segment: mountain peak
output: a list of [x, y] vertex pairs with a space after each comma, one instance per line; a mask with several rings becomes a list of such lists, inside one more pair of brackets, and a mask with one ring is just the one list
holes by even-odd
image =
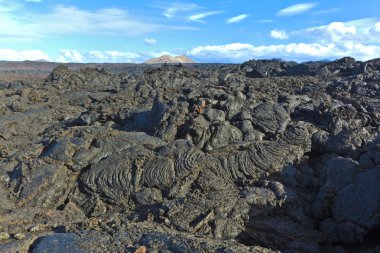
[[176, 56], [164, 55], [159, 57], [151, 59], [145, 62], [145, 63], [150, 64], [167, 63], [195, 63], [193, 60], [188, 57], [184, 55]]

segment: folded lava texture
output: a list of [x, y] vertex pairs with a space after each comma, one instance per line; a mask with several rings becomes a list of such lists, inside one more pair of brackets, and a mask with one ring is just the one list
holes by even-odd
[[98, 68], [75, 70], [63, 65], [55, 68], [48, 78], [7, 82], [0, 83], [0, 252], [140, 252], [287, 252], [291, 253], [346, 252], [380, 252], [380, 61], [357, 62], [350, 57], [330, 62], [314, 62], [298, 64], [293, 62], [254, 60], [238, 65], [214, 64], [165, 64], [140, 67], [131, 65], [122, 71], [114, 72]]

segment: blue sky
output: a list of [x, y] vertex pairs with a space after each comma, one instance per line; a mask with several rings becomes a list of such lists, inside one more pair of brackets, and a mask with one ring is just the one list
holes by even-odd
[[268, 0], [172, 1], [146, 0], [134, 1], [111, 0], [105, 1], [75, 0], [0, 0], [0, 60], [35, 60], [42, 59], [63, 62], [141, 62], [164, 54], [189, 56], [198, 62], [241, 62], [251, 59], [281, 58], [287, 60], [301, 61], [339, 58], [345, 56], [352, 56], [360, 60], [365, 60], [380, 57], [380, 0], [330, 0], [308, 1], [286, 0]]

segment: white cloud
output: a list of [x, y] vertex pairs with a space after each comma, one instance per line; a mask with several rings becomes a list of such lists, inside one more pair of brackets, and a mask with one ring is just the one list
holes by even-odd
[[239, 63], [250, 59], [265, 58], [281, 58], [287, 60], [303, 61], [314, 60], [340, 58], [346, 56], [351, 56], [361, 60], [368, 60], [376, 57], [380, 57], [380, 46], [359, 44], [339, 45], [332, 43], [323, 44], [317, 43], [295, 43], [274, 45], [256, 46], [252, 44], [233, 43], [229, 44], [216, 46], [199, 46], [187, 52], [187, 54], [195, 59], [203, 59], [203, 61], [212, 62], [219, 62], [223, 61], [228, 62], [234, 62]]
[[81, 54], [76, 50], [66, 49], [62, 49], [60, 53], [60, 55], [57, 60], [59, 62], [73, 62], [78, 63], [83, 62], [83, 55]]
[[327, 9], [316, 11], [315, 10], [312, 14], [318, 15], [331, 14], [340, 12], [340, 11], [344, 9], [340, 7], [337, 8], [333, 8]]
[[273, 30], [270, 32], [270, 36], [275, 39], [285, 40], [289, 38], [288, 34], [284, 31], [280, 30]]
[[27, 2], [42, 2], [42, 0], [24, 0]]
[[[93, 11], [83, 10], [73, 7], [59, 6], [55, 8], [54, 12], [45, 16], [41, 24], [47, 20], [52, 20], [44, 27], [49, 31], [56, 33], [65, 34], [69, 33], [88, 34], [118, 35], [135, 36], [152, 32], [164, 30], [187, 29], [191, 29], [188, 27], [166, 26], [148, 22], [139, 17], [131, 15], [126, 9], [113, 8], [103, 9]], [[69, 19], [66, 17], [72, 17]]]
[[3, 15], [5, 13], [14, 11], [19, 10], [22, 6], [23, 5], [18, 2], [12, 1], [0, 0], [0, 13]]
[[206, 59], [207, 61], [211, 61], [223, 59], [228, 59], [234, 61], [238, 61], [245, 60], [246, 55], [245, 55], [248, 51], [252, 49], [252, 44], [232, 43], [233, 44], [228, 44], [216, 46], [209, 45], [205, 46], [199, 46], [194, 48], [187, 52], [187, 55], [200, 59]]
[[134, 62], [138, 62], [141, 57], [141, 55], [137, 53], [128, 52], [112, 51], [104, 51], [106, 52], [98, 51], [90, 51], [85, 57], [83, 60], [86, 62], [107, 63], [111, 62], [113, 63], [118, 62], [129, 63]]
[[379, 22], [375, 24], [375, 30], [376, 32], [380, 32], [380, 22]]
[[264, 19], [260, 20], [256, 20], [252, 22], [256, 23], [270, 23], [274, 22], [274, 20]]
[[205, 12], [189, 16], [189, 20], [198, 22], [205, 23], [204, 19], [203, 21], [202, 19], [206, 17], [222, 13], [221, 11], [208, 11], [210, 12]]
[[25, 22], [20, 14], [22, 7], [20, 3], [13, 1], [0, 1], [0, 41], [5, 40], [3, 41], [8, 42], [20, 41], [22, 42], [30, 38], [34, 38], [38, 37], [38, 33], [35, 31], [38, 27], [34, 24], [30, 22]]
[[64, 49], [60, 51], [59, 57], [55, 61], [60, 62], [64, 62], [87, 63], [127, 63], [138, 62], [142, 61], [142, 55], [137, 53], [132, 52], [110, 51], [101, 51], [95, 50], [83, 53], [76, 50], [70, 49]]
[[29, 60], [33, 61], [38, 60], [44, 60], [56, 62], [66, 63], [70, 62], [77, 63], [141, 63], [146, 61], [150, 59], [165, 55], [175, 56], [177, 54], [167, 51], [159, 51], [137, 52], [109, 51], [103, 51], [95, 50], [84, 52], [79, 51], [74, 49], [64, 49], [60, 50], [59, 55], [55, 58], [50, 57], [46, 52], [39, 50], [20, 50], [20, 51], [9, 49], [0, 49], [0, 61], [20, 61]]
[[281, 16], [291, 16], [300, 14], [304, 13], [318, 5], [317, 3], [299, 3], [301, 4], [296, 4], [283, 9], [278, 12], [277, 14]]
[[[279, 39], [284, 39], [289, 36], [304, 43], [289, 43], [266, 45], [258, 45], [239, 43], [235, 43], [223, 45], [201, 45], [188, 50], [187, 54], [192, 58], [200, 62], [240, 62], [254, 58], [281, 58], [287, 60], [292, 60], [301, 61], [339, 58], [345, 56], [351, 56], [361, 60], [366, 60], [380, 57], [380, 23], [378, 19], [372, 18], [363, 19], [346, 22], [335, 22], [322, 26], [311, 27], [306, 29], [290, 32], [275, 30], [271, 31], [270, 35]], [[49, 59], [53, 61], [70, 62], [142, 62], [148, 59], [166, 54], [173, 55], [171, 52], [162, 51], [142, 52], [100, 51], [81, 52], [74, 50], [70, 50], [66, 49], [61, 51], [59, 57]], [[23, 23], [16, 17], [12, 20], [10, 14], [12, 8], [17, 8], [14, 6], [7, 6], [8, 11], [0, 10], [0, 25], [3, 21], [7, 21], [6, 26], [0, 29], [0, 41], [3, 39], [9, 42], [9, 38], [19, 39], [24, 42], [24, 36], [46, 36], [46, 34], [39, 32], [40, 27], [35, 27], [36, 23], [28, 24]], [[44, 59], [48, 60], [49, 56], [45, 52], [38, 50], [30, 50], [18, 51], [7, 49], [0, 49], [0, 60], [33, 60]], [[93, 12], [85, 12], [92, 17], [100, 15]], [[197, 16], [194, 20], [203, 21], [202, 18], [208, 16]], [[78, 34], [80, 29], [85, 29], [87, 25], [83, 26], [79, 25]], [[31, 33], [28, 29], [35, 29], [38, 33]], [[176, 53], [181, 54], [178, 49]], [[106, 29], [101, 32], [105, 33]]]
[[11, 61], [20, 61], [29, 60], [33, 61], [40, 60], [49, 60], [49, 56], [47, 54], [40, 50], [23, 50], [19, 51], [10, 49], [0, 49], [0, 60]]
[[[313, 27], [298, 31], [291, 32], [292, 37], [298, 37], [304, 41], [309, 41], [302, 43], [278, 44], [258, 46], [259, 45], [237, 43], [213, 46], [200, 46], [188, 51], [188, 55], [198, 60], [202, 59], [209, 62], [217, 61], [236, 62], [240, 62], [254, 58], [281, 58], [286, 60], [305, 61], [309, 60], [332, 59], [338, 58], [346, 56], [351, 56], [359, 60], [367, 60], [380, 57], [380, 23], [377, 19], [371, 18], [363, 19], [346, 22], [333, 22], [324, 26]], [[280, 39], [286, 39], [289, 35], [285, 31], [274, 30], [269, 34], [273, 37]]]
[[154, 45], [158, 42], [154, 39], [152, 38], [145, 38], [144, 42], [146, 43], [144, 44], [150, 45]]
[[226, 22], [228, 24], [233, 23], [237, 23], [247, 18], [250, 15], [244, 14], [243, 14], [227, 19]]
[[303, 30], [297, 31], [292, 32], [292, 35], [298, 35], [304, 38], [310, 37], [316, 40], [324, 42], [329, 42], [329, 41], [337, 43], [349, 42], [367, 44], [380, 44], [380, 31], [379, 26], [377, 20], [372, 18], [363, 19], [346, 22], [333, 22], [327, 25], [315, 27], [308, 28]]
[[182, 12], [191, 11], [199, 8], [196, 4], [190, 3], [175, 3], [169, 6], [163, 7], [165, 10], [163, 14], [165, 17], [169, 18], [173, 18], [177, 13]]
[[357, 30], [355, 26], [346, 26], [344, 23], [340, 22], [334, 22], [325, 27], [326, 29], [325, 31], [329, 34], [331, 39], [334, 41], [341, 40], [343, 36], [344, 37], [348, 36], [349, 37], [355, 35]]
[[14, 17], [6, 13], [0, 13], [0, 22], [1, 26], [0, 33], [0, 41], [3, 40], [7, 42], [19, 41], [22, 42], [29, 39], [35, 39], [41, 37], [41, 34], [37, 31], [38, 27], [34, 24], [21, 22], [20, 17]]
[[59, 57], [54, 60], [60, 62], [66, 62], [89, 63], [139, 63], [144, 62], [149, 59], [158, 57], [164, 55], [169, 55], [174, 56], [173, 52], [163, 51], [138, 52], [104, 51], [94, 50], [87, 52], [80, 52], [76, 50], [69, 49], [61, 50]]
[[8, 4], [0, 6], [0, 22], [1, 26], [0, 33], [0, 39], [8, 42], [11, 40], [21, 42], [34, 39], [42, 39], [54, 35], [63, 35], [74, 34], [87, 35], [128, 36], [139, 36], [153, 32], [173, 30], [196, 30], [197, 28], [185, 26], [165, 25], [150, 21], [142, 17], [130, 14], [127, 10], [119, 8], [110, 8], [94, 10], [86, 10], [71, 6], [65, 6], [61, 5], [54, 7], [48, 14], [38, 14], [31, 12], [26, 13], [22, 6], [15, 4]]

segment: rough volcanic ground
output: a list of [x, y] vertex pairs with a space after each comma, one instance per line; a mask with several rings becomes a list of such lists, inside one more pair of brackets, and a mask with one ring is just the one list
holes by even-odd
[[[22, 80], [28, 80], [29, 82], [33, 80], [44, 79], [48, 77], [54, 68], [60, 65], [67, 66], [71, 70], [77, 72], [81, 69], [86, 68], [94, 68], [103, 69], [110, 73], [116, 74], [128, 72], [141, 75], [144, 71], [152, 68], [156, 68], [162, 65], [161, 63], [138, 64], [126, 63], [88, 63], [84, 64], [78, 63], [69, 63], [63, 64], [52, 62], [25, 61], [19, 62], [0, 61], [0, 84], [3, 83], [16, 82]], [[183, 63], [183, 65], [189, 65], [195, 68], [204, 68], [208, 69], [215, 66], [222, 66], [226, 64], [212, 64], [190, 63], [192, 64]], [[187, 59], [178, 58], [181, 60], [185, 60]]]
[[351, 58], [344, 58], [333, 62], [300, 64], [275, 61], [250, 61], [240, 65], [205, 65], [201, 66], [167, 65], [120, 73], [109, 73], [100, 69], [71, 70], [66, 66], [57, 67], [46, 80], [27, 80], [0, 84], [0, 252], [150, 252], [283, 252], [296, 253], [338, 252], [380, 252], [380, 60], [357, 62]]

